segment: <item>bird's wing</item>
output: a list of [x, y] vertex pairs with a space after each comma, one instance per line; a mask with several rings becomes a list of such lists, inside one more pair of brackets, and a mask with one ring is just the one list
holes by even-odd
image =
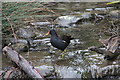
[[62, 40], [63, 43], [68, 43], [64, 40]]

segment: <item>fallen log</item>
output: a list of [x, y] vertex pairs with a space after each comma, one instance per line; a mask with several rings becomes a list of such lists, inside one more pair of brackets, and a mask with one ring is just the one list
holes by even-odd
[[20, 67], [20, 69], [22, 69], [27, 75], [28, 73], [28, 77], [29, 76], [32, 78], [37, 79], [44, 80], [44, 79], [40, 73], [40, 72], [37, 71], [28, 61], [14, 50], [11, 48], [7, 46], [3, 48], [3, 52], [16, 64], [18, 64], [16, 65]]
[[102, 54], [105, 55], [104, 59], [111, 60], [115, 60], [120, 54], [120, 36], [111, 36], [110, 38], [106, 39], [102, 39], [98, 40], [105, 46], [105, 49], [100, 48], [95, 46], [89, 47], [89, 50], [97, 52], [98, 54]]

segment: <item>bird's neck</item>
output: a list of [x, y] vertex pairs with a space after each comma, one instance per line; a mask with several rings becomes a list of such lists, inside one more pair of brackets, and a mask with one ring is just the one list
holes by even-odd
[[50, 36], [54, 37], [58, 37], [57, 33], [55, 31], [55, 33]]

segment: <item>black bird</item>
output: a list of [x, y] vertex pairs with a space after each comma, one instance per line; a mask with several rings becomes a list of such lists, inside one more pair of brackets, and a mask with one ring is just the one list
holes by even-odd
[[61, 35], [63, 36], [59, 37], [54, 29], [51, 30], [47, 32], [49, 33], [45, 34], [47, 35], [51, 34], [51, 37], [50, 41], [52, 45], [53, 46], [63, 51], [64, 51], [65, 48], [69, 45], [70, 41], [70, 40], [75, 39], [70, 37], [72, 36]]

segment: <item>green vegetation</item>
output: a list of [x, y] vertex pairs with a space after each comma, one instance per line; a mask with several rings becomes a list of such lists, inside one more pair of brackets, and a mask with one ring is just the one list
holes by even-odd
[[7, 34], [6, 35], [11, 33], [12, 32], [11, 27], [11, 26], [15, 29], [13, 30], [17, 30], [19, 28], [17, 27], [22, 27], [27, 25], [31, 22], [38, 21], [36, 20], [42, 19], [46, 17], [50, 17], [53, 12], [51, 12], [53, 11], [49, 9], [43, 5], [44, 3], [33, 2], [27, 3], [29, 2], [18, 2], [20, 3], [14, 2], [6, 2], [8, 3], [3, 3], [2, 6], [2, 30], [3, 34]]

